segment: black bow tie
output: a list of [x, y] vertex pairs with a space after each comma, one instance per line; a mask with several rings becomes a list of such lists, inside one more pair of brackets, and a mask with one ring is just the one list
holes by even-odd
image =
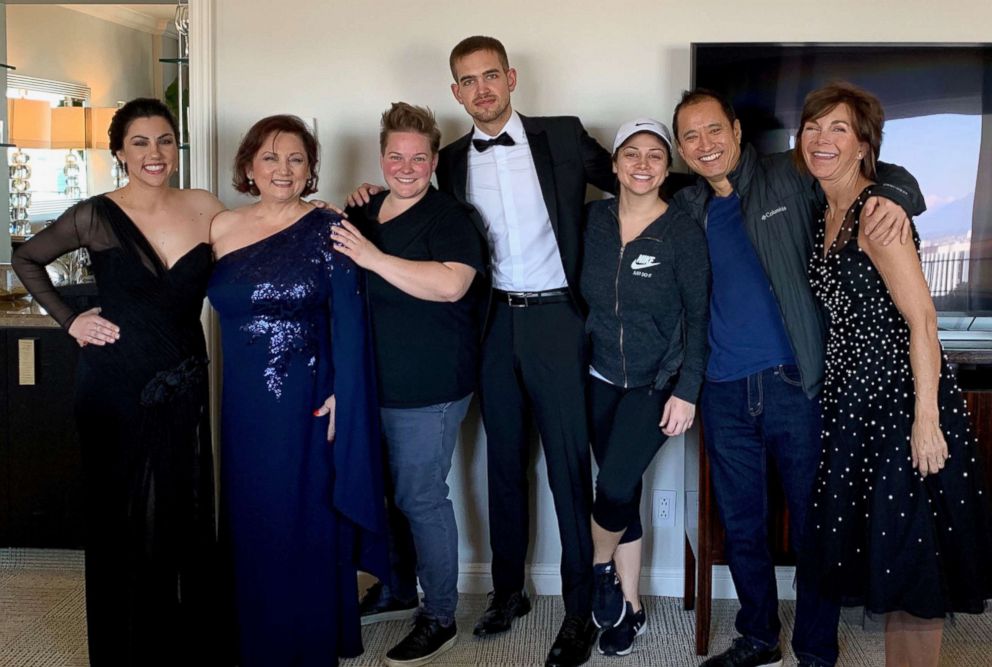
[[502, 133], [494, 138], [486, 140], [480, 139], [473, 139], [472, 142], [477, 151], [483, 152], [493, 145], [514, 146], [516, 141], [505, 132]]

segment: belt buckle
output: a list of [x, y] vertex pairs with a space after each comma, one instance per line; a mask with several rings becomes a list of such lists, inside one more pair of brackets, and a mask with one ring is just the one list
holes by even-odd
[[[529, 295], [525, 292], [515, 294], [507, 292], [508, 304], [512, 308], [525, 308], [529, 306]], [[519, 300], [515, 303], [514, 303], [515, 299]]]

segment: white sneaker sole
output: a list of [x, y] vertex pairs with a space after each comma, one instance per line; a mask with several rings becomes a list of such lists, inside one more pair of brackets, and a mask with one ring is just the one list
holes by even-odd
[[456, 645], [458, 637], [456, 635], [430, 654], [417, 659], [407, 660], [395, 660], [384, 656], [383, 663], [386, 667], [419, 667], [430, 663]]
[[412, 619], [416, 613], [420, 605], [408, 609], [404, 609], [378, 613], [365, 616], [361, 618], [361, 625], [364, 626], [382, 622]]

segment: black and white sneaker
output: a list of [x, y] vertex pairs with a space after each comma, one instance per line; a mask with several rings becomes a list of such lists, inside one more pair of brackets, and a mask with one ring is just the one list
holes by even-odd
[[388, 651], [384, 659], [384, 664], [388, 667], [417, 667], [428, 664], [453, 647], [457, 642], [457, 627], [453, 621], [449, 627], [442, 626], [437, 619], [420, 614], [415, 620], [414, 627], [408, 635], [395, 646]]
[[610, 628], [617, 624], [623, 619], [626, 612], [626, 605], [621, 588], [620, 580], [616, 572], [615, 564], [613, 560], [606, 563], [593, 564], [593, 583], [592, 620], [598, 628]]
[[779, 647], [767, 648], [756, 644], [741, 635], [734, 640], [731, 647], [722, 653], [710, 658], [702, 663], [699, 667], [779, 667], [783, 664], [781, 651]]
[[644, 633], [646, 629], [646, 616], [643, 607], [635, 613], [630, 603], [625, 601], [625, 613], [623, 619], [614, 626], [603, 631], [599, 639], [598, 648], [599, 654], [624, 656], [631, 653], [634, 639]]

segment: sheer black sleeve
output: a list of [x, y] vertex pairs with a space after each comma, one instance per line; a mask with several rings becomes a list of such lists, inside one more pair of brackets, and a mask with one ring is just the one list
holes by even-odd
[[97, 249], [106, 245], [106, 240], [98, 238], [106, 235], [106, 231], [101, 235], [99, 219], [92, 199], [71, 207], [54, 222], [15, 250], [12, 259], [13, 269], [35, 300], [66, 330], [78, 314], [64, 302], [48, 275], [46, 265], [66, 253], [81, 247]]

